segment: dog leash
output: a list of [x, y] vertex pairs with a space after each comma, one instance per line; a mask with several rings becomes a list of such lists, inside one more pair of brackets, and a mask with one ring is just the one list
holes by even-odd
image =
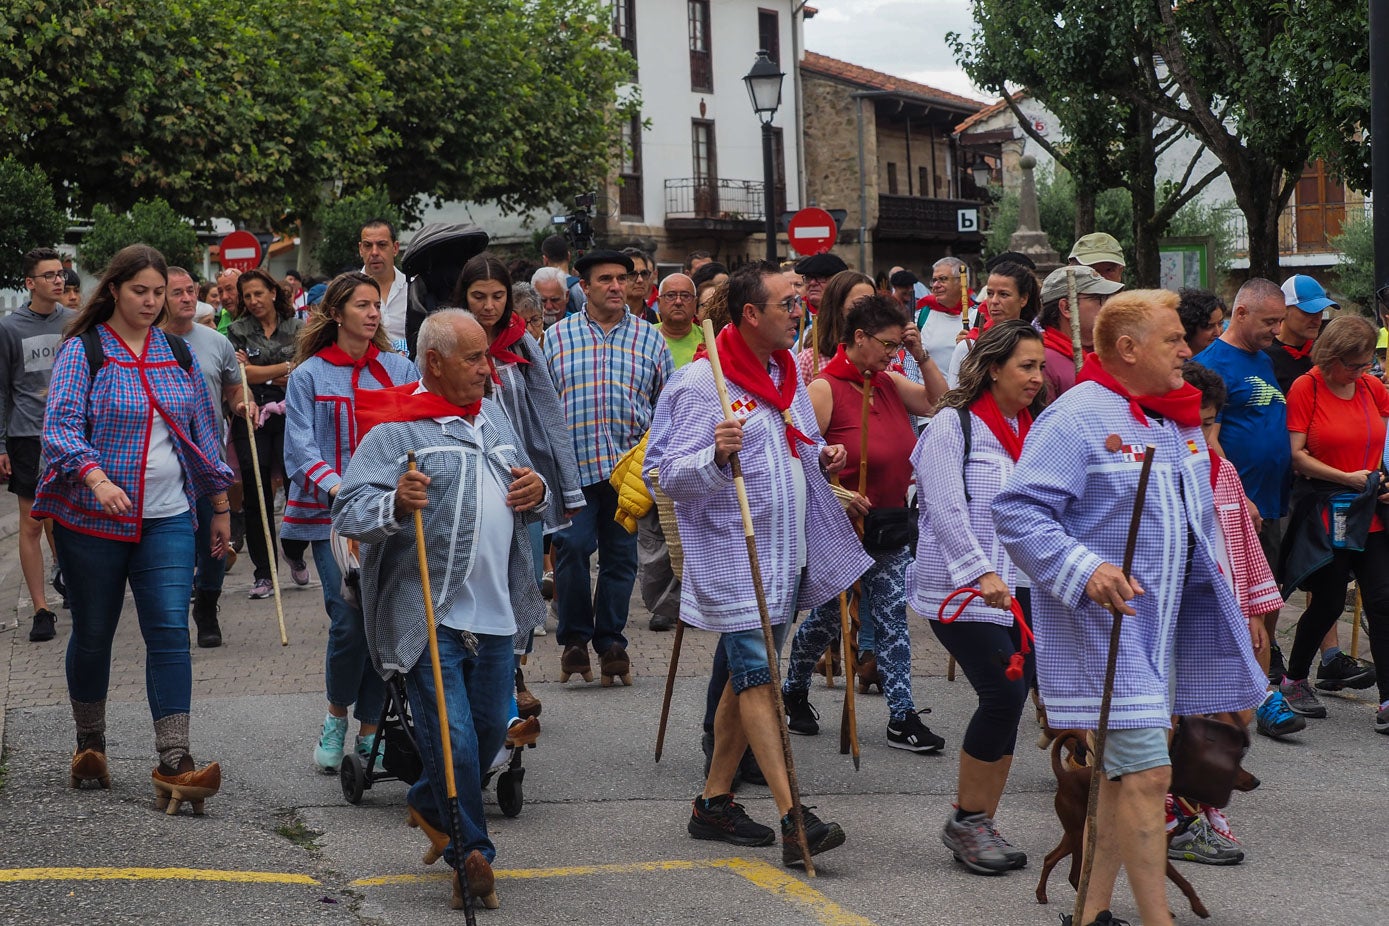
[[[1005, 667], [1005, 676], [1011, 681], [1017, 681], [1022, 678], [1025, 658], [1032, 650], [1034, 635], [1024, 616], [1021, 606], [1016, 598], [1010, 596], [1009, 610], [1020, 633], [1021, 648], [1009, 658]], [[942, 623], [951, 623], [958, 619], [972, 600], [985, 597], [980, 589], [969, 587], [962, 587], [951, 593], [942, 603], [938, 611], [938, 620]], [[948, 618], [945, 613], [947, 608], [953, 600], [962, 595], [966, 597]]]

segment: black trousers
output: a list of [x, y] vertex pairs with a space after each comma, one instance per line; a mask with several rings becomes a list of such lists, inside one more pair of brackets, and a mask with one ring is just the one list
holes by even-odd
[[[1370, 533], [1363, 552], [1340, 550], [1334, 553], [1332, 561], [1309, 577], [1301, 587], [1311, 595], [1309, 605], [1299, 620], [1287, 669], [1289, 679], [1307, 679], [1320, 642], [1342, 614], [1350, 577], [1353, 573], [1359, 585], [1368, 627], [1368, 636], [1371, 654], [1377, 666], [1389, 665], [1389, 597], [1389, 531]], [[1389, 671], [1380, 671], [1378, 684], [1380, 701], [1389, 700]]]
[[[232, 443], [239, 461], [243, 482], [243, 510], [246, 527], [245, 539], [254, 567], [255, 580], [269, 580], [271, 557], [276, 555], [277, 530], [274, 520], [274, 474], [283, 470], [285, 417], [278, 415], [269, 415], [264, 426], [255, 429], [256, 453], [259, 464], [259, 474], [254, 468], [245, 419], [234, 419], [231, 424]], [[302, 561], [309, 543], [301, 540], [284, 540], [283, 544], [287, 558]], [[260, 507], [255, 497], [257, 483], [260, 488], [269, 520], [270, 548], [266, 544], [266, 531], [262, 524]]]

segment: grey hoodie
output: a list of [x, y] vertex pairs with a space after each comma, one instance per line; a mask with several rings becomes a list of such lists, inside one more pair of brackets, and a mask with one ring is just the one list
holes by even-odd
[[41, 432], [52, 369], [65, 328], [77, 314], [60, 304], [47, 316], [35, 312], [29, 304], [0, 319], [0, 453], [7, 453], [6, 438], [10, 436], [37, 437]]

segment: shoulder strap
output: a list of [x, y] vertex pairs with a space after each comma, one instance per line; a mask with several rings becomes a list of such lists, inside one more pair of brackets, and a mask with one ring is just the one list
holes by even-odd
[[97, 373], [105, 363], [104, 351], [101, 342], [98, 328], [90, 328], [79, 336], [84, 348], [88, 363], [90, 380], [94, 380]]
[[961, 472], [965, 490], [966, 502], [972, 501], [964, 476], [971, 450], [972, 436], [972, 413], [968, 407], [956, 406], [955, 409], [959, 416], [961, 429], [964, 441]]
[[160, 328], [161, 333], [164, 337], [174, 357], [186, 374], [191, 372], [193, 364], [190, 347], [182, 337], [169, 335]]

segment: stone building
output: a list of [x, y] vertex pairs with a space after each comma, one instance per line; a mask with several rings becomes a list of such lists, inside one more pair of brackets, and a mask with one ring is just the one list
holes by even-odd
[[979, 254], [983, 240], [979, 225], [984, 202], [975, 193], [968, 159], [962, 158], [954, 130], [956, 125], [985, 106], [981, 102], [809, 51], [799, 64], [803, 95], [806, 202], [827, 209], [848, 211], [834, 250], [851, 265], [873, 274], [899, 264], [920, 274], [935, 260], [951, 254], [968, 258]]

